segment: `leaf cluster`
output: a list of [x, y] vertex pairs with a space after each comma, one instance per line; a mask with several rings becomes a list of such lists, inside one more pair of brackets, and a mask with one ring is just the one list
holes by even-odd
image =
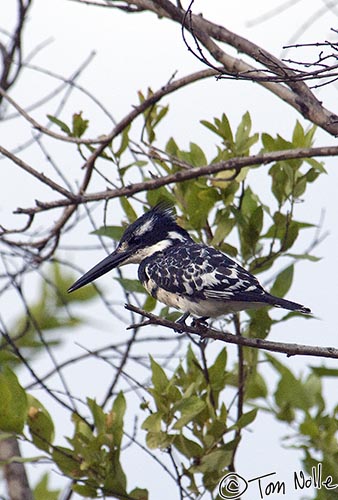
[[229, 383], [231, 375], [226, 371], [227, 357], [227, 349], [222, 349], [213, 364], [209, 366], [202, 366], [190, 346], [186, 358], [186, 367], [181, 362], [170, 379], [161, 366], [151, 358], [152, 385], [148, 390], [151, 396], [151, 401], [143, 405], [144, 410], [151, 413], [143, 422], [142, 428], [147, 431], [146, 438], [147, 445], [150, 449], [173, 450], [179, 453], [182, 461], [182, 476], [189, 481], [188, 489], [196, 495], [200, 493], [199, 481], [202, 477], [203, 488], [210, 492], [214, 491], [232, 460], [233, 452], [238, 443], [233, 436], [233, 431], [242, 429], [252, 423], [256, 416], [257, 410], [252, 410], [243, 414], [236, 423], [229, 425], [228, 416], [228, 411], [221, 397], [222, 392]]
[[[0, 440], [14, 433], [23, 437], [45, 454], [41, 457], [32, 457], [24, 461], [35, 461], [40, 458], [49, 458], [67, 478], [74, 480], [73, 490], [84, 497], [95, 498], [103, 494], [119, 499], [128, 498], [136, 500], [146, 500], [148, 495], [145, 489], [136, 488], [127, 494], [127, 479], [121, 464], [120, 459], [126, 402], [122, 393], [118, 394], [111, 407], [110, 411], [106, 412], [92, 399], [87, 399], [87, 407], [90, 411], [90, 423], [77, 414], [73, 413], [74, 435], [68, 439], [69, 447], [54, 445], [55, 431], [54, 422], [45, 407], [34, 397], [25, 391], [12, 370], [5, 368], [0, 374], [0, 395], [2, 403], [0, 409]], [[37, 485], [38, 493], [47, 490], [46, 477]], [[53, 499], [53, 492], [45, 497]], [[22, 461], [21, 457], [16, 457], [17, 461]]]
[[[286, 446], [301, 450], [303, 454], [303, 463], [305, 471], [311, 476], [313, 468], [321, 467], [323, 480], [329, 476], [336, 479], [332, 482], [337, 483], [337, 477], [336, 466], [338, 458], [338, 442], [337, 438], [338, 426], [337, 414], [338, 408], [337, 404], [330, 411], [326, 406], [323, 394], [323, 382], [326, 376], [335, 379], [338, 375], [337, 370], [324, 367], [310, 367], [310, 373], [305, 377], [301, 376], [297, 377], [293, 372], [273, 356], [265, 355], [267, 360], [278, 376], [276, 387], [271, 396], [270, 405], [264, 409], [277, 419], [287, 423], [292, 430], [292, 434], [284, 438]], [[337, 491], [319, 487], [315, 495], [315, 500], [328, 500], [336, 498]]]

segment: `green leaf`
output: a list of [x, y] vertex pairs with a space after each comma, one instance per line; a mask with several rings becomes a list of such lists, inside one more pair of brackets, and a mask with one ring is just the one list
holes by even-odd
[[135, 488], [129, 493], [128, 498], [132, 499], [133, 500], [148, 500], [149, 497], [148, 490], [140, 488], [136, 487], [138, 488]]
[[272, 185], [271, 190], [277, 200], [279, 204], [283, 204], [285, 200], [290, 192], [291, 188], [286, 170], [282, 165], [280, 161], [271, 167], [269, 171], [269, 175], [271, 176], [272, 180]]
[[108, 493], [110, 492], [115, 498], [119, 498], [119, 494], [121, 499], [121, 500], [127, 498], [127, 493], [126, 489], [127, 479], [120, 462], [116, 453], [113, 456], [110, 473], [106, 475], [102, 489]]
[[128, 170], [133, 167], [142, 167], [148, 165], [148, 163], [147, 161], [137, 160], [120, 167], [119, 165], [118, 169], [120, 176], [123, 177]]
[[266, 238], [277, 238], [281, 240], [281, 248], [284, 252], [293, 245], [297, 238], [300, 230], [313, 227], [313, 225], [307, 223], [291, 220], [286, 216], [280, 212], [276, 212], [273, 217], [275, 223], [270, 227], [264, 236]]
[[72, 125], [73, 129], [72, 132], [72, 136], [77, 137], [81, 137], [87, 129], [88, 127], [89, 121], [82, 118], [82, 112], [77, 113], [73, 114]]
[[294, 409], [300, 409], [307, 411], [315, 405], [317, 401], [317, 396], [315, 397], [310, 393], [307, 386], [299, 379], [284, 365], [271, 355], [265, 354], [266, 357], [274, 368], [280, 373], [280, 379], [276, 391], [274, 395], [276, 404], [280, 407], [281, 411], [278, 416], [281, 419], [291, 421], [294, 417]]
[[320, 432], [321, 434], [320, 428], [317, 421], [314, 419], [312, 419], [310, 415], [306, 415], [304, 421], [300, 424], [299, 429], [301, 433], [307, 436], [309, 436], [313, 439], [316, 439], [320, 437]]
[[106, 415], [102, 408], [95, 400], [91, 398], [87, 398], [87, 404], [92, 414], [94, 422], [95, 428], [99, 434], [105, 432], [106, 426]]
[[146, 299], [142, 307], [142, 309], [143, 309], [148, 312], [152, 312], [155, 308], [157, 303], [156, 299], [150, 295], [147, 295]]
[[126, 292], [140, 293], [144, 294], [147, 293], [145, 289], [139, 280], [134, 279], [120, 278], [114, 278], [115, 280], [119, 282], [119, 283]]
[[231, 149], [233, 149], [234, 143], [233, 136], [230, 124], [228, 119], [223, 112], [221, 120], [214, 118], [214, 124], [204, 120], [201, 120], [201, 124], [216, 134], [220, 136], [223, 140], [225, 145]]
[[227, 451], [223, 449], [217, 449], [219, 450], [212, 451], [206, 455], [201, 458], [199, 465], [191, 467], [193, 471], [204, 473], [217, 471], [224, 470], [230, 463], [232, 456], [232, 451]]
[[147, 434], [146, 438], [146, 442], [147, 446], [151, 449], [158, 449], [156, 448], [163, 449], [167, 448], [172, 444], [174, 437], [175, 436], [171, 436], [166, 433], [162, 431], [158, 432], [154, 432], [150, 431]]
[[247, 313], [251, 319], [249, 325], [248, 332], [248, 336], [252, 338], [256, 338], [265, 339], [269, 333], [273, 322], [267, 310], [265, 309], [259, 309], [251, 311], [247, 311]]
[[310, 402], [311, 406], [317, 406], [321, 411], [325, 409], [325, 403], [322, 394], [322, 382], [320, 377], [314, 373], [310, 373], [303, 384], [305, 392], [307, 392], [310, 396]]
[[223, 348], [218, 355], [213, 365], [208, 369], [209, 377], [211, 388], [215, 391], [221, 391], [225, 387], [227, 376], [226, 369], [225, 371], [227, 360], [227, 352], [226, 348]]
[[190, 155], [192, 163], [195, 166], [204, 166], [208, 164], [207, 159], [203, 151], [198, 145], [194, 143], [190, 143], [190, 151], [191, 155]]
[[73, 135], [70, 129], [67, 124], [66, 124], [62, 121], [56, 117], [51, 115], [47, 115], [47, 117], [50, 121], [58, 126], [59, 126], [59, 128], [69, 136]]
[[33, 493], [34, 493], [34, 500], [58, 500], [59, 496], [61, 490], [53, 490], [49, 489], [48, 485], [49, 481], [49, 477], [48, 473], [44, 473], [38, 483], [35, 485]]
[[119, 148], [114, 154], [118, 159], [127, 148], [129, 144], [129, 132], [131, 125], [130, 123], [128, 126], [124, 128], [122, 134], [121, 139], [121, 143]]
[[86, 484], [80, 484], [76, 483], [72, 485], [72, 490], [76, 493], [80, 495], [85, 498], [97, 498], [97, 490], [98, 489], [93, 486]]
[[238, 252], [237, 248], [227, 243], [221, 243], [223, 244], [219, 245], [219, 249], [226, 254], [232, 257], [236, 257], [238, 253]]
[[119, 198], [119, 200], [121, 205], [127, 218], [129, 223], [130, 223], [134, 222], [137, 218], [137, 214], [128, 200], [125, 196], [123, 196]]
[[172, 194], [167, 188], [163, 186], [157, 189], [147, 191], [147, 200], [149, 204], [149, 205], [154, 206], [162, 202], [168, 203], [170, 205], [174, 205], [176, 200], [175, 199], [175, 198]]
[[233, 229], [236, 223], [235, 218], [230, 218], [229, 213], [223, 211], [219, 211], [217, 214], [215, 223], [217, 224], [211, 244], [213, 246], [218, 246], [222, 242], [223, 242]]
[[222, 136], [219, 132], [219, 128], [215, 126], [215, 125], [210, 122], [209, 122], [206, 120], [200, 120], [200, 123], [207, 128], [216, 134], [220, 135], [222, 138]]
[[212, 188], [207, 188], [205, 181], [198, 181], [194, 180], [194, 182], [190, 182], [184, 186], [186, 187], [184, 196], [185, 212], [191, 228], [199, 230], [205, 227], [209, 212], [215, 204], [218, 198], [217, 190]]
[[164, 371], [160, 365], [150, 356], [151, 367], [152, 375], [152, 383], [156, 391], [160, 394], [164, 393], [169, 385], [169, 381]]
[[[38, 463], [46, 460], [46, 456], [44, 455], [36, 455], [38, 456], [33, 456], [24, 458], [20, 456], [11, 456], [10, 458], [6, 459], [4, 463], [6, 464], [17, 463], [23, 463], [21, 464], [30, 463]], [[3, 439], [1, 438], [7, 439], [7, 437], [13, 437], [13, 436], [12, 432], [10, 435], [5, 438], [6, 434], [1, 435], [0, 440]], [[2, 462], [1, 465], [3, 465]]]
[[165, 106], [157, 105], [156, 108], [156, 116], [154, 116], [152, 126], [155, 128], [161, 120], [165, 117], [168, 112], [169, 108], [169, 106]]
[[113, 403], [112, 412], [113, 419], [111, 429], [112, 427], [114, 438], [114, 445], [120, 448], [123, 435], [123, 427], [124, 417], [126, 409], [126, 401], [124, 396], [122, 392], [119, 392]]
[[263, 377], [259, 372], [255, 371], [254, 373], [249, 376], [246, 384], [245, 397], [246, 400], [261, 398], [266, 398], [268, 394], [267, 386]]
[[184, 398], [175, 405], [175, 410], [179, 411], [181, 412], [181, 416], [176, 422], [173, 427], [174, 429], [179, 430], [181, 429], [197, 415], [206, 408], [206, 403], [200, 397], [196, 396], [191, 396], [187, 398]]
[[314, 256], [307, 253], [303, 254], [286, 253], [285, 255], [293, 258], [299, 260], [308, 260], [312, 262], [317, 262], [321, 260], [321, 257]]
[[306, 189], [307, 184], [307, 180], [306, 176], [302, 176], [297, 182], [295, 185], [292, 193], [295, 198], [300, 198], [304, 193]]
[[115, 398], [112, 409], [116, 416], [115, 424], [121, 425], [123, 423], [123, 419], [126, 409], [126, 401], [122, 391], [120, 391], [116, 398]]
[[142, 429], [158, 433], [159, 432], [161, 431], [162, 417], [162, 413], [160, 412], [155, 412], [157, 413], [153, 413], [147, 417], [144, 421], [142, 425]]
[[[97, 297], [97, 291], [95, 287], [91, 285], [92, 286], [86, 286], [79, 289], [72, 293], [65, 296], [64, 304], [75, 302], [86, 302]], [[67, 291], [70, 286], [74, 283], [76, 277], [72, 277], [72, 278], [68, 280], [67, 286], [65, 286], [63, 290]], [[73, 316], [73, 325], [84, 322], [82, 317], [77, 318]]]
[[201, 457], [203, 454], [203, 448], [196, 442], [189, 439], [182, 434], [177, 434], [174, 439], [173, 444], [179, 452], [187, 458], [192, 459], [197, 457]]
[[251, 119], [250, 115], [247, 111], [242, 117], [242, 119], [239, 125], [238, 126], [235, 137], [235, 142], [238, 143], [243, 142], [244, 138], [247, 138], [251, 130]]
[[103, 226], [98, 229], [94, 231], [93, 231], [89, 234], [93, 234], [101, 236], [106, 236], [116, 241], [120, 240], [125, 230], [126, 229], [122, 226]]
[[260, 202], [260, 201], [257, 195], [252, 191], [251, 187], [247, 187], [243, 195], [241, 203], [241, 207], [240, 212], [244, 219], [248, 221], [258, 206]]
[[301, 227], [300, 223], [293, 221], [292, 220], [288, 227], [286, 232], [286, 236], [282, 242], [282, 247], [283, 251], [284, 251], [292, 247], [292, 246], [298, 237]]
[[[190, 343], [189, 342], [186, 358], [187, 365], [188, 371], [188, 376], [189, 374], [191, 380], [197, 380], [200, 375], [201, 375], [203, 371], [201, 365], [200, 365]], [[190, 382], [188, 379], [186, 381]]]
[[252, 123], [251, 125], [251, 119], [250, 115], [247, 111], [243, 116], [241, 121], [237, 129], [235, 139], [235, 143], [236, 153], [239, 155], [248, 155], [251, 146], [256, 143], [259, 137], [257, 133], [251, 136], [250, 135]]
[[278, 147], [275, 142], [274, 138], [270, 135], [266, 133], [262, 133], [261, 138], [264, 148], [265, 151], [273, 151], [278, 149]]
[[[305, 161], [313, 168], [308, 172], [314, 171], [318, 173], [319, 174], [327, 173], [326, 169], [324, 168], [323, 163], [313, 158], [306, 158]], [[309, 182], [313, 182], [312, 181], [308, 179]], [[315, 180], [316, 176], [313, 180]]]
[[72, 450], [68, 448], [59, 446], [54, 446], [52, 453], [52, 459], [58, 467], [65, 475], [75, 479], [82, 476], [86, 473], [80, 470], [80, 462]]
[[270, 291], [271, 294], [280, 297], [284, 297], [289, 290], [292, 284], [293, 278], [294, 269], [294, 265], [291, 265], [279, 273]]
[[19, 434], [22, 432], [27, 414], [27, 397], [25, 392], [19, 383], [17, 378], [13, 371], [12, 371], [6, 366], [0, 374], [0, 430], [4, 432], [13, 432]]
[[30, 395], [28, 395], [28, 419], [27, 421], [34, 445], [43, 451], [50, 452], [50, 446], [54, 439], [54, 424], [49, 414], [45, 408], [37, 399]]
[[170, 138], [167, 143], [165, 147], [165, 149], [166, 153], [174, 157], [177, 157], [179, 149], [174, 139], [172, 138]]
[[312, 372], [318, 376], [323, 377], [338, 377], [338, 369], [330, 368], [324, 366], [320, 367], [315, 367], [311, 366], [310, 369], [311, 367]]
[[298, 120], [297, 119], [296, 124], [293, 133], [292, 140], [294, 147], [303, 147], [304, 145], [305, 137], [304, 130], [302, 126]]
[[275, 393], [275, 399], [276, 403], [281, 409], [286, 408], [299, 408], [307, 410], [309, 407], [309, 400], [300, 381], [290, 372], [283, 374], [279, 382], [277, 389]]
[[257, 415], [258, 410], [256, 409], [254, 409], [246, 413], [243, 413], [236, 423], [233, 427], [238, 428], [236, 429], [241, 429], [248, 426], [249, 425], [254, 421]]
[[224, 435], [228, 430], [226, 423], [228, 415], [226, 411], [225, 405], [223, 404], [221, 414], [218, 418], [213, 419], [209, 425], [208, 423], [208, 429], [206, 438], [205, 442], [210, 448], [219, 443]]
[[257, 243], [261, 234], [263, 226], [263, 220], [264, 214], [262, 206], [257, 206], [251, 215], [248, 224], [246, 231], [247, 240], [247, 244], [249, 244], [254, 251]]

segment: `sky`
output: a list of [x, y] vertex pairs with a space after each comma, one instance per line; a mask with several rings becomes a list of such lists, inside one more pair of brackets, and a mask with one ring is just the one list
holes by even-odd
[[[27, 55], [43, 42], [42, 46], [30, 63], [67, 78], [95, 51], [94, 57], [77, 82], [103, 102], [115, 120], [122, 118], [137, 102], [137, 90], [158, 89], [176, 73], [178, 77], [203, 68], [184, 46], [178, 25], [165, 20], [158, 20], [150, 14], [127, 15], [116, 10], [91, 7], [67, 0], [35, 0], [25, 32], [24, 45]], [[313, 308], [316, 318], [310, 321], [296, 319], [284, 326], [276, 326], [270, 339], [316, 345], [337, 346], [335, 313], [337, 305], [337, 276], [336, 256], [338, 245], [336, 202], [338, 178], [336, 159], [328, 159], [325, 163], [328, 174], [310, 188], [306, 203], [297, 207], [299, 216], [317, 223], [324, 212], [323, 229], [329, 235], [315, 253], [323, 258], [316, 264], [306, 262], [299, 265], [290, 297]], [[167, 137], [174, 136], [184, 148], [192, 141], [202, 145], [211, 157], [215, 151], [211, 137], [199, 123], [200, 119], [211, 120], [225, 112], [235, 127], [245, 112], [250, 111], [254, 131], [276, 133], [289, 138], [296, 119], [301, 119], [295, 111], [255, 84], [228, 80], [216, 81], [207, 80], [192, 87], [188, 87], [164, 102], [170, 102], [170, 113], [165, 125], [159, 129], [159, 139], [165, 143]], [[299, 0], [277, 16], [256, 22], [271, 10], [271, 2], [266, 0], [228, 2], [210, 1], [196, 1], [195, 12], [202, 11], [205, 17], [215, 21], [261, 45], [277, 56], [281, 55], [283, 46], [294, 41], [304, 43], [324, 40], [332, 36], [330, 29], [336, 27], [337, 12], [324, 13], [325, 2], [318, 0]], [[282, 478], [299, 467], [298, 452], [283, 449], [280, 438], [290, 430], [270, 420], [260, 419], [245, 436], [246, 444], [239, 450], [238, 465], [244, 477], [250, 478], [276, 470]], [[23, 219], [12, 213], [18, 206], [32, 206], [35, 198], [46, 199], [50, 194], [31, 178], [22, 174], [8, 160], [1, 160], [0, 179], [0, 209], [1, 225], [22, 225]], [[21, 105], [28, 106], [55, 89], [60, 82], [33, 69], [28, 69], [11, 94]], [[73, 92], [61, 116], [68, 121], [73, 113], [81, 111], [90, 121], [89, 137], [108, 132], [112, 127], [111, 119], [106, 116], [81, 92]], [[57, 354], [63, 359], [80, 350], [78, 344], [90, 349], [107, 343], [111, 335], [108, 319], [99, 317], [99, 321], [77, 331], [66, 343], [65, 350]], [[110, 366], [98, 368], [94, 359], [83, 368], [76, 364], [72, 369], [73, 387], [81, 396], [102, 397], [101, 381], [110, 376]], [[0, 124], [1, 142], [8, 149], [14, 149], [32, 137], [31, 126], [14, 119]], [[79, 163], [67, 148], [51, 142], [49, 146], [56, 160], [66, 172], [71, 171], [75, 175]], [[102, 251], [77, 252], [70, 255], [84, 271], [102, 258]], [[46, 115], [55, 113], [60, 99], [59, 94], [46, 105], [33, 111], [34, 118], [46, 124]], [[337, 89], [335, 85], [323, 87], [318, 93], [327, 108], [335, 110]], [[93, 244], [93, 237], [87, 234], [89, 229], [80, 224], [73, 232], [74, 241], [67, 240], [67, 244]], [[36, 147], [19, 153], [42, 171], [46, 166], [46, 161]], [[2, 309], [11, 320], [17, 313], [17, 299], [14, 294], [7, 294], [2, 300]], [[312, 359], [295, 358], [288, 361], [298, 372], [307, 373], [307, 365], [319, 364]], [[132, 467], [131, 483], [150, 480], [146, 462], [144, 468]], [[160, 479], [151, 487], [155, 498], [170, 490], [166, 477]], [[11, 25], [15, 14], [14, 4], [1, 14], [1, 28]], [[337, 141], [318, 130], [315, 145], [332, 145]], [[138, 464], [144, 458], [136, 451], [129, 451], [128, 465]], [[91, 320], [101, 313], [94, 307], [79, 312]], [[41, 469], [36, 465], [29, 470], [34, 481], [40, 475]], [[111, 291], [111, 276], [102, 279], [102, 288]], [[38, 367], [41, 374], [47, 369], [48, 361], [40, 358]], [[98, 223], [102, 220], [102, 211], [99, 207], [95, 212]], [[66, 422], [61, 434], [68, 432], [72, 425]], [[96, 373], [87, 379], [84, 387], [83, 380], [87, 373]], [[59, 477], [55, 473], [53, 485], [59, 484]], [[334, 386], [327, 384], [328, 397]], [[32, 297], [36, 295], [33, 276]], [[52, 412], [58, 410], [48, 401]], [[326, 361], [326, 366], [334, 366], [334, 362]], [[137, 271], [134, 267], [130, 272], [133, 277]], [[37, 390], [36, 397], [43, 397]], [[152, 344], [145, 352], [151, 352]], [[275, 6], [285, 5], [278, 1]], [[42, 217], [41, 225], [47, 221]]]

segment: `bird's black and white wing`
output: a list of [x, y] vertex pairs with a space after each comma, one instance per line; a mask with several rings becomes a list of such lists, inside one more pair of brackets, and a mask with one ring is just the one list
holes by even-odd
[[147, 290], [156, 298], [166, 304], [198, 316], [215, 317], [232, 312], [269, 305], [307, 314], [311, 312], [309, 308], [297, 303], [271, 295], [263, 289], [256, 277], [224, 254], [211, 247], [190, 242], [181, 245], [177, 245], [155, 255], [141, 263], [139, 270], [139, 278]]
[[218, 301], [224, 303], [224, 301], [257, 302], [264, 302], [265, 292], [256, 278], [235, 262], [224, 254], [210, 247], [193, 243], [188, 245], [178, 245], [172, 248], [167, 252], [160, 253], [142, 264], [139, 270], [139, 276], [144, 285], [152, 295], [158, 298], [158, 292], [165, 291], [188, 299], [193, 302], [209, 301], [213, 302]]

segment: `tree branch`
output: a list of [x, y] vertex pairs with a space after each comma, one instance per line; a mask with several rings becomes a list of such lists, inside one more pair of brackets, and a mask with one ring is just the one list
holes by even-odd
[[29, 485], [24, 465], [23, 463], [15, 462], [15, 457], [21, 457], [21, 454], [17, 439], [15, 437], [11, 437], [4, 439], [0, 437], [0, 466], [3, 466], [4, 474], [7, 486], [8, 493], [10, 500], [33, 500], [33, 495]]
[[[311, 356], [327, 358], [338, 359], [338, 349], [333, 347], [325, 347], [296, 344], [285, 343], [253, 338], [248, 338], [217, 330], [210, 328], [198, 326], [189, 326], [174, 322], [157, 316], [132, 305], [126, 303], [125, 308], [147, 318], [146, 324], [159, 325], [170, 329], [180, 333], [184, 333], [195, 334], [203, 338], [208, 338], [228, 343], [285, 354], [289, 357], [297, 355], [304, 356]], [[143, 326], [142, 323], [136, 326]]]
[[206, 69], [190, 74], [166, 84], [138, 105], [133, 106], [133, 110], [128, 114], [115, 126], [111, 132], [105, 135], [103, 134], [96, 138], [79, 138], [57, 133], [44, 126], [38, 122], [28, 113], [13, 99], [9, 95], [4, 89], [0, 87], [0, 96], [4, 98], [15, 108], [17, 112], [37, 130], [44, 134], [60, 141], [76, 144], [86, 144], [90, 145], [97, 144], [101, 145], [97, 148], [101, 153], [101, 146], [105, 147], [142, 113], [162, 99], [163, 97], [172, 93], [188, 85], [200, 80], [207, 78], [218, 76], [218, 71], [213, 69]]
[[23, 170], [37, 179], [44, 184], [45, 184], [53, 190], [58, 192], [67, 198], [71, 199], [75, 201], [77, 196], [75, 195], [55, 182], [44, 174], [36, 170], [18, 157], [0, 145], [0, 153], [9, 159]]
[[[300, 148], [276, 151], [254, 155], [246, 157], [238, 157], [204, 166], [181, 170], [175, 173], [160, 177], [156, 177], [149, 180], [114, 189], [108, 189], [104, 191], [88, 194], [78, 195], [75, 200], [64, 199], [43, 203], [39, 202], [38, 206], [30, 208], [18, 208], [14, 213], [32, 215], [43, 211], [71, 205], [75, 203], [80, 204], [91, 202], [95, 202], [125, 196], [130, 196], [143, 191], [150, 191], [169, 184], [178, 183], [208, 175], [214, 174], [222, 171], [235, 170], [237, 175], [238, 171], [247, 166], [262, 165], [284, 160], [318, 157], [338, 156], [338, 146], [322, 146], [324, 147]], [[228, 180], [232, 180], [230, 175]]]
[[[303, 117], [315, 123], [333, 136], [338, 136], [338, 116], [333, 112], [325, 108], [303, 81], [307, 79], [312, 79], [314, 75], [296, 71], [261, 47], [220, 25], [209, 21], [200, 15], [193, 14], [191, 10], [194, 1], [191, 2], [187, 12], [173, 3], [169, 0], [125, 0], [117, 5], [112, 2], [111, 7], [131, 12], [149, 11], [178, 23], [191, 33], [196, 45], [196, 50], [192, 49], [190, 45], [185, 41], [188, 48], [201, 62], [210, 68], [215, 69], [214, 64], [208, 60], [201, 48], [202, 44], [214, 60], [222, 64], [222, 68], [218, 74], [220, 78], [224, 77], [237, 79], [253, 81], [266, 88], [297, 110]], [[261, 68], [253, 66], [226, 53], [215, 41], [227, 44], [263, 66]], [[134, 5], [135, 11], [130, 7]], [[83, 2], [78, 0], [78, 4]], [[129, 10], [125, 7], [129, 5]]]
[[[11, 42], [8, 48], [0, 42], [0, 51], [2, 58], [2, 71], [0, 77], [0, 87], [2, 87], [6, 90], [13, 86], [19, 75], [22, 69], [22, 36], [25, 25], [28, 18], [28, 12], [32, 2], [29, 0], [26, 1], [18, 0], [18, 21], [11, 37]], [[0, 106], [2, 103], [2, 97], [0, 94]]]

